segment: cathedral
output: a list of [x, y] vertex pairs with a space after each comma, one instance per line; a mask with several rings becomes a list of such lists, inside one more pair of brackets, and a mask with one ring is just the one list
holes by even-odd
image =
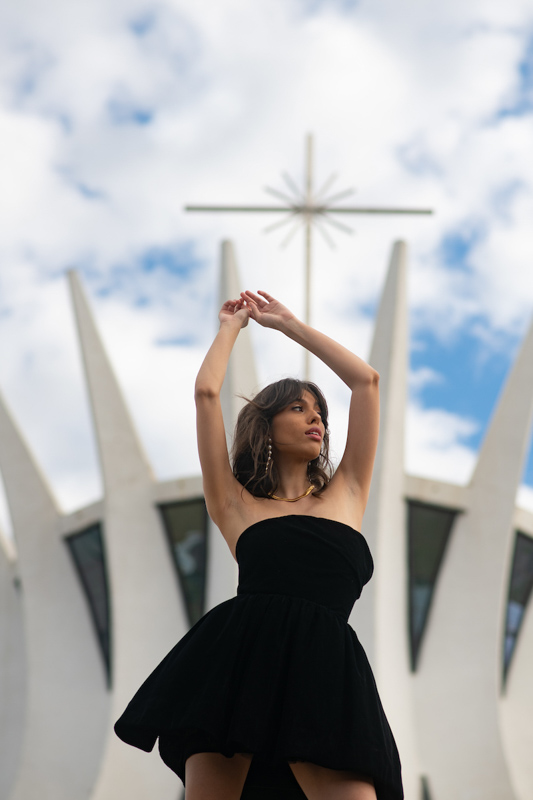
[[[0, 397], [0, 467], [14, 532], [14, 541], [0, 536], [0, 800], [179, 800], [184, 790], [156, 753], [144, 754], [124, 744], [113, 734], [113, 725], [144, 678], [202, 614], [235, 594], [238, 572], [227, 545], [207, 516], [200, 476], [157, 482], [141, 444], [76, 272], [69, 279], [105, 495], [93, 504], [64, 515], [16, 423], [16, 409], [8, 410]], [[349, 619], [367, 653], [401, 754], [406, 800], [531, 800], [533, 792], [533, 605], [533, 513], [516, 506], [516, 495], [528, 453], [533, 409], [533, 326], [527, 333], [492, 415], [470, 483], [466, 487], [405, 473], [404, 446], [409, 345], [406, 288], [409, 250], [404, 242], [395, 242], [377, 316], [369, 362], [381, 375], [381, 430], [371, 494], [362, 528], [375, 560], [375, 573]], [[225, 381], [222, 400], [228, 438], [241, 404], [238, 395], [251, 395], [257, 384], [253, 351], [247, 328], [239, 337]], [[234, 247], [226, 241], [221, 248], [220, 297], [235, 297], [240, 289]]]

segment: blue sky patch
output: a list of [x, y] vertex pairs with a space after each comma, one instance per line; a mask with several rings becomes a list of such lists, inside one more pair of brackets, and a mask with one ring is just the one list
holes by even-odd
[[144, 308], [149, 307], [151, 303], [150, 298], [146, 295], [141, 295], [137, 297], [136, 298], [134, 302], [134, 306], [138, 308]]
[[431, 153], [428, 147], [417, 138], [399, 146], [396, 150], [396, 155], [401, 165], [410, 173], [414, 175], [421, 176], [427, 175], [438, 176], [442, 176], [442, 168], [435, 157]]
[[[205, 263], [196, 256], [193, 242], [187, 242], [172, 246], [153, 246], [141, 252], [128, 263], [116, 263], [104, 269], [95, 270], [89, 261], [83, 268], [84, 275], [90, 276], [96, 295], [103, 298], [115, 295], [120, 295], [136, 308], [143, 309], [154, 305], [166, 303], [169, 292], [173, 287], [181, 290], [182, 284], [197, 278], [197, 273], [205, 267]], [[159, 272], [158, 280], [153, 280], [151, 276]], [[160, 278], [164, 278], [163, 284]]]
[[501, 219], [511, 221], [511, 214], [513, 207], [515, 201], [521, 193], [528, 190], [527, 184], [522, 179], [511, 179], [505, 184], [499, 187], [493, 194], [491, 200], [491, 205], [493, 210]]
[[105, 192], [98, 188], [89, 184], [83, 180], [77, 178], [72, 175], [70, 168], [61, 166], [61, 167], [56, 168], [56, 172], [73, 188], [87, 200], [103, 200], [107, 198]]
[[522, 482], [527, 484], [529, 486], [533, 487], [533, 449], [531, 446], [531, 440], [530, 443], [530, 449], [529, 456], [527, 460], [524, 472], [522, 479]]
[[505, 382], [515, 354], [517, 342], [509, 342], [509, 350], [505, 352], [487, 354], [483, 346], [475, 336], [468, 331], [451, 343], [443, 344], [428, 333], [424, 338], [425, 346], [423, 350], [411, 349], [411, 369], [416, 370], [427, 367], [446, 377], [442, 381], [428, 384], [416, 393], [423, 407], [445, 409], [450, 412], [479, 422], [479, 430], [471, 436], [468, 444], [476, 449], [481, 445], [501, 390]]
[[512, 116], [522, 116], [533, 113], [533, 36], [531, 36], [527, 42], [525, 49], [524, 54], [517, 67], [517, 84], [512, 103], [499, 109], [496, 115], [497, 120]]
[[72, 117], [64, 111], [56, 111], [49, 114], [59, 125], [64, 133], [68, 135], [72, 134], [74, 126]]
[[75, 186], [82, 196], [90, 200], [97, 200], [104, 199], [105, 195], [102, 191], [90, 186], [86, 183], [79, 181], [81, 182], [74, 182], [74, 186]]
[[154, 113], [151, 109], [122, 100], [114, 99], [109, 101], [108, 106], [108, 112], [112, 122], [118, 125], [124, 125], [131, 124], [140, 126], [144, 126], [149, 124], [153, 121]]
[[439, 248], [439, 260], [449, 268], [460, 269], [469, 269], [468, 263], [471, 252], [481, 240], [483, 236], [483, 232], [481, 226], [475, 224], [470, 227], [466, 226], [458, 230], [447, 233], [441, 240]]
[[39, 85], [43, 78], [55, 64], [55, 60], [52, 55], [41, 46], [31, 43], [20, 47], [17, 52], [21, 57], [20, 67], [13, 83], [14, 94], [17, 101], [23, 101], [29, 97], [35, 95]]
[[197, 344], [197, 339], [191, 334], [185, 334], [185, 335], [173, 337], [167, 337], [158, 339], [154, 342], [157, 346], [168, 347], [189, 347]]
[[188, 244], [183, 246], [179, 246], [175, 248], [168, 248], [156, 246], [150, 248], [141, 255], [139, 262], [141, 267], [144, 272], [153, 272], [157, 270], [163, 270], [183, 280], [187, 279], [201, 264], [194, 255], [192, 245]]
[[329, 8], [341, 11], [341, 13], [348, 14], [355, 10], [359, 4], [359, 0], [300, 0], [300, 4], [303, 8], [305, 14], [312, 16]]
[[527, 44], [525, 55], [519, 65], [519, 70], [520, 82], [522, 90], [529, 93], [533, 92], [533, 35]]
[[149, 33], [154, 27], [156, 23], [156, 13], [152, 10], [148, 10], [138, 15], [135, 19], [131, 20], [128, 27], [135, 36], [141, 38]]

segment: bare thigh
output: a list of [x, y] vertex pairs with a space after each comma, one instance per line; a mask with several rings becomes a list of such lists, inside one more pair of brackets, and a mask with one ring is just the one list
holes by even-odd
[[232, 757], [228, 758], [218, 753], [197, 753], [187, 758], [185, 766], [185, 800], [240, 800], [243, 788], [252, 759], [252, 755], [242, 754], [236, 754]]
[[289, 765], [296, 779], [308, 800], [376, 800], [376, 795], [372, 779], [346, 771], [331, 770], [311, 763], [301, 762], [289, 763]]

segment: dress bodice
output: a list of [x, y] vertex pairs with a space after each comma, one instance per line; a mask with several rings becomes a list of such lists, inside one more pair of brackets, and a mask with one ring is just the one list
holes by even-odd
[[290, 515], [258, 521], [247, 528], [238, 539], [236, 553], [239, 569], [238, 595], [263, 593], [283, 595], [305, 599], [328, 608], [347, 619], [365, 584], [370, 580], [373, 570], [373, 562], [366, 540], [358, 531], [343, 523], [328, 519], [304, 515]]

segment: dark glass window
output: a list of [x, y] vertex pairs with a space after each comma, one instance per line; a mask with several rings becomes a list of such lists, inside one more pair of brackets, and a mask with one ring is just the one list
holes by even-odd
[[517, 531], [515, 538], [515, 545], [510, 579], [506, 615], [503, 661], [503, 682], [504, 686], [515, 649], [524, 614], [533, 588], [533, 538]]
[[204, 612], [207, 545], [207, 512], [203, 498], [161, 505], [160, 509], [184, 599], [191, 626], [198, 621]]
[[441, 565], [457, 510], [414, 501], [408, 501], [408, 554], [409, 576], [409, 617], [411, 668], [415, 672], [439, 570]]
[[101, 525], [97, 523], [65, 538], [68, 548], [75, 565], [84, 590], [103, 659], [108, 687], [111, 685], [110, 623], [110, 610], [105, 550]]
[[432, 800], [427, 777], [422, 775], [421, 780], [421, 800]]

